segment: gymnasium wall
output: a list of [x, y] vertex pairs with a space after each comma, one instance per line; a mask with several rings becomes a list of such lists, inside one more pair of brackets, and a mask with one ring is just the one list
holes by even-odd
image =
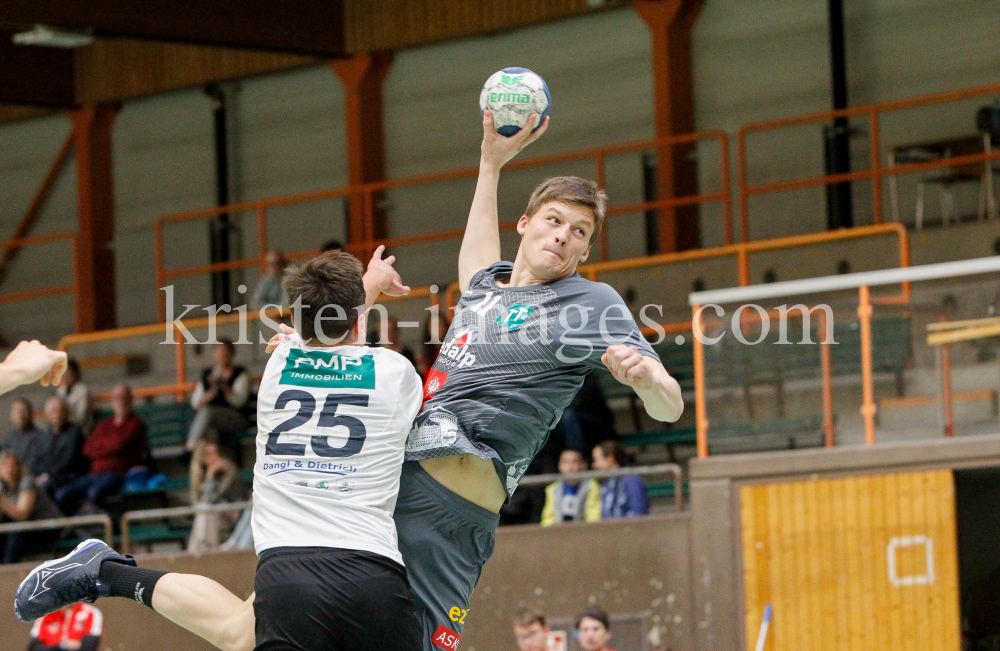
[[[475, 88], [497, 67], [519, 63], [537, 70], [548, 79], [554, 99], [552, 129], [530, 152], [541, 155], [653, 137], [648, 30], [632, 9], [625, 8], [540, 25], [493, 37], [445, 43], [398, 52], [384, 89], [387, 174], [393, 178], [475, 165], [478, 159], [479, 127]], [[707, 2], [693, 32], [696, 128], [734, 131], [743, 123], [828, 109], [829, 85], [825, 3], [787, 0], [749, 3], [722, 0]], [[121, 326], [149, 322], [155, 318], [151, 225], [159, 215], [214, 204], [214, 161], [210, 101], [198, 89], [127, 102], [114, 129], [119, 319]], [[988, 4], [971, 0], [866, 0], [847, 3], [848, 62], [851, 103], [860, 104], [995, 82], [1000, 59], [1000, 19]], [[225, 87], [230, 106], [231, 198], [235, 201], [344, 185], [343, 89], [327, 65], [249, 79]], [[67, 118], [54, 115], [0, 126], [0, 238], [11, 234], [70, 126]], [[387, 193], [384, 204], [392, 236], [461, 226], [466, 216], [474, 180], [468, 179]], [[820, 127], [812, 126], [752, 140], [749, 177], [754, 184], [822, 172]], [[821, 188], [755, 198], [751, 203], [751, 236], [761, 238], [823, 229], [825, 219]], [[271, 245], [293, 251], [344, 235], [344, 206], [337, 200], [275, 210], [270, 221]], [[976, 100], [940, 109], [912, 111], [887, 119], [882, 132], [887, 143], [971, 132]], [[64, 297], [0, 306], [0, 333], [10, 337], [30, 331], [51, 338], [72, 328], [71, 300]], [[457, 242], [399, 248], [402, 270], [412, 285], [452, 281]], [[3, 290], [55, 285], [67, 276], [68, 259], [55, 248], [21, 256]], [[532, 186], [544, 176], [560, 173], [593, 174], [591, 165], [584, 163], [507, 174], [502, 183], [501, 219], [517, 218]], [[74, 228], [75, 182], [71, 164], [41, 213], [34, 234]], [[207, 226], [192, 224], [169, 229], [166, 259], [172, 267], [207, 261]], [[642, 198], [639, 153], [609, 158], [607, 186], [614, 202], [632, 202]], [[641, 216], [617, 216], [611, 225], [611, 257], [629, 257], [645, 251]], [[702, 189], [718, 188], [718, 154], [707, 146], [698, 148]], [[704, 244], [722, 243], [720, 209], [711, 205], [702, 210]], [[200, 303], [208, 299], [207, 279], [190, 279], [177, 282], [179, 296]], [[253, 220], [233, 215], [240, 227], [235, 250], [256, 254]], [[870, 190], [865, 183], [855, 183], [857, 222], [870, 219]], [[903, 214], [912, 214], [914, 179], [901, 186]], [[863, 134], [855, 138], [854, 156], [862, 167], [869, 156]], [[512, 255], [517, 241], [505, 236], [505, 255]], [[235, 277], [252, 287], [256, 271]], [[684, 274], [673, 281], [686, 288], [692, 278]], [[793, 276], [794, 269], [779, 270], [779, 279]]]

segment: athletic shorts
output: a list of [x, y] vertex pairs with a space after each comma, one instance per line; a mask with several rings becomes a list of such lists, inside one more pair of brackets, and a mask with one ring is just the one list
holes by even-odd
[[265, 551], [259, 560], [255, 578], [256, 597], [254, 601], [256, 644], [257, 651], [420, 651], [421, 626], [415, 615], [414, 603], [404, 568], [393, 560], [371, 552], [319, 547], [282, 547]]
[[470, 597], [479, 579], [483, 566], [493, 553], [499, 516], [464, 499], [438, 483], [416, 462], [406, 462], [403, 467], [398, 498], [394, 514], [400, 551], [406, 565], [410, 584], [416, 603], [416, 614], [423, 627], [422, 650], [427, 651], [454, 651], [458, 646], [468, 613]]

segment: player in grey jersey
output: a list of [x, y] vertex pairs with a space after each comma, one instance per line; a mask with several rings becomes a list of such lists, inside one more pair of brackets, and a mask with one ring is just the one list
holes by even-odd
[[681, 392], [639, 330], [621, 297], [609, 286], [580, 278], [576, 267], [587, 258], [605, 217], [605, 194], [593, 182], [575, 177], [551, 178], [535, 189], [516, 227], [522, 239], [514, 262], [501, 261], [497, 192], [500, 168], [544, 132], [548, 121], [532, 134], [538, 118], [534, 115], [520, 133], [508, 138], [496, 134], [489, 111], [483, 117], [484, 133], [479, 177], [459, 257], [459, 282], [462, 296], [440, 352], [424, 386], [425, 405], [410, 434], [394, 519], [424, 632], [424, 649], [453, 648], [461, 636], [472, 591], [492, 551], [499, 510], [513, 492], [528, 465], [591, 370], [606, 366], [618, 381], [634, 388], [652, 419], [675, 422], [683, 410]]

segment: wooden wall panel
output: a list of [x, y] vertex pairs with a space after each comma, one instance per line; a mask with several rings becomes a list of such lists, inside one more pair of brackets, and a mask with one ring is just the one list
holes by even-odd
[[[346, 0], [344, 4], [344, 22], [346, 50], [351, 53], [392, 50], [455, 38], [462, 38], [486, 34], [593, 11], [586, 0], [480, 0], [474, 3], [467, 0], [382, 0], [375, 2], [368, 0]], [[609, 0], [602, 4], [602, 8], [624, 5], [625, 0]]]
[[754, 649], [764, 607], [773, 603], [774, 609], [767, 651], [959, 650], [960, 640], [954, 485], [952, 471], [943, 470], [746, 486], [740, 489], [747, 648]]
[[320, 62], [316, 57], [194, 45], [129, 39], [99, 39], [93, 45], [75, 50], [76, 102], [82, 105], [99, 102], [115, 101], [196, 86], [215, 81], [221, 81], [310, 65]]

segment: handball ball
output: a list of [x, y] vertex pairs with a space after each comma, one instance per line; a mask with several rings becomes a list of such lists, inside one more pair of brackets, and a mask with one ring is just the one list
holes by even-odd
[[548, 114], [551, 104], [551, 97], [546, 83], [539, 75], [525, 68], [511, 67], [494, 73], [483, 86], [480, 97], [480, 105], [481, 113], [488, 109], [492, 112], [496, 131], [505, 137], [509, 137], [519, 132], [526, 123], [531, 114], [536, 113], [540, 116], [534, 131], [538, 129]]

